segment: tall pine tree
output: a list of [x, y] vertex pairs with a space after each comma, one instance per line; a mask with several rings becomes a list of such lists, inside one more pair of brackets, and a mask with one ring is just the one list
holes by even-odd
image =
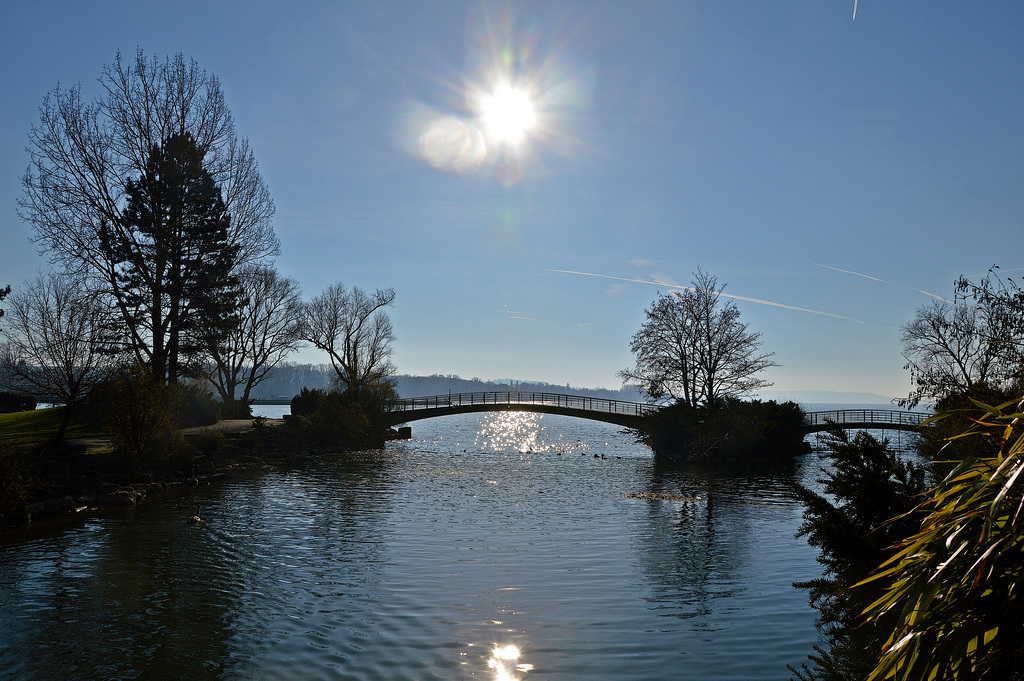
[[189, 133], [170, 136], [161, 146], [153, 146], [142, 176], [126, 186], [127, 203], [122, 220], [130, 229], [118, 233], [106, 231], [103, 245], [120, 265], [117, 280], [119, 305], [138, 359], [150, 367], [155, 376], [175, 384], [209, 347], [217, 345], [236, 324], [241, 295], [240, 283], [233, 272], [238, 250], [227, 238], [231, 219], [217, 185], [203, 164], [203, 155]]

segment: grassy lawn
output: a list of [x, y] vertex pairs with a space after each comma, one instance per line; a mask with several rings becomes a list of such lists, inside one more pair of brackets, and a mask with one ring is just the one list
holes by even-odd
[[[42, 441], [53, 437], [58, 431], [64, 407], [58, 407], [31, 411], [0, 414], [0, 439], [7, 440], [32, 441]], [[65, 437], [69, 439], [91, 437], [103, 437], [105, 434], [99, 425], [73, 419], [67, 430]]]

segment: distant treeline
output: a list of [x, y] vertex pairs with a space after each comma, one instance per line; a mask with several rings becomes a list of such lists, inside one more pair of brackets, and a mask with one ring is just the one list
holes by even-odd
[[[631, 388], [616, 390], [600, 388], [593, 389], [572, 387], [541, 382], [506, 380], [485, 381], [479, 378], [464, 379], [456, 375], [436, 375], [420, 376], [400, 375], [395, 377], [398, 394], [403, 397], [413, 397], [465, 392], [483, 392], [516, 390], [520, 392], [552, 392], [624, 401], [644, 401], [642, 394]], [[330, 387], [334, 372], [329, 364], [302, 364], [285, 362], [276, 367], [264, 381], [254, 388], [251, 396], [255, 399], [290, 399], [304, 388], [315, 389], [326, 389]]]

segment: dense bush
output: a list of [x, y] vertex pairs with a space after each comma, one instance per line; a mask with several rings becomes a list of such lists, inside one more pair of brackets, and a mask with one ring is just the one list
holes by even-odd
[[920, 430], [921, 436], [918, 440], [918, 452], [924, 456], [938, 462], [952, 462], [937, 469], [943, 475], [953, 468], [957, 462], [970, 458], [990, 458], [996, 455], [1000, 448], [1000, 438], [990, 433], [980, 432], [977, 437], [955, 437], [972, 428], [977, 414], [976, 400], [986, 404], [1000, 404], [1024, 393], [1024, 389], [1018, 386], [1012, 387], [1008, 390], [1000, 390], [984, 385], [975, 385], [966, 391], [947, 395], [935, 403], [935, 412], [945, 414], [944, 418], [935, 421]]
[[[830, 463], [819, 480], [821, 492], [796, 484], [796, 492], [805, 505], [803, 520], [797, 536], [807, 536], [809, 544], [819, 549], [818, 562], [823, 566], [823, 576], [813, 580], [795, 583], [795, 587], [808, 590], [810, 604], [820, 612], [817, 625], [828, 648], [816, 646], [816, 652], [810, 656], [811, 666], [804, 664], [800, 670], [790, 668], [802, 681], [844, 681], [864, 678], [874, 667], [887, 633], [883, 622], [878, 626], [864, 621], [862, 611], [882, 594], [882, 587], [851, 589], [853, 585], [866, 578], [894, 552], [892, 545], [916, 531], [917, 519], [904, 515], [914, 508], [925, 489], [925, 468], [905, 459], [890, 447], [887, 440], [879, 440], [862, 431], [851, 437], [848, 431], [837, 428], [824, 435], [823, 440], [827, 448], [824, 458]], [[889, 617], [890, 632], [893, 618]]]
[[171, 397], [182, 427], [208, 426], [217, 423], [221, 418], [222, 405], [211, 394], [194, 384], [186, 384], [171, 387]]
[[235, 399], [221, 404], [221, 418], [228, 419], [246, 419], [252, 417], [252, 399], [246, 401]]
[[0, 514], [8, 513], [14, 510], [18, 504], [26, 500], [30, 481], [31, 474], [27, 455], [25, 451], [8, 442], [0, 441]]
[[310, 389], [303, 387], [300, 393], [292, 398], [290, 405], [290, 413], [294, 416], [304, 416], [312, 413], [317, 410], [326, 398], [328, 394], [325, 390], [319, 389]]
[[34, 396], [21, 394], [12, 392], [0, 392], [0, 413], [9, 413], [35, 410], [38, 402]]
[[180, 423], [177, 413], [180, 397], [179, 391], [157, 379], [147, 368], [140, 366], [122, 368], [120, 373], [104, 387], [101, 397], [104, 426], [111, 438], [115, 451], [130, 468], [137, 469], [151, 464], [168, 461], [182, 452], [182, 440], [179, 429]]
[[747, 401], [726, 397], [709, 406], [693, 407], [681, 402], [666, 407], [646, 418], [640, 434], [642, 440], [657, 454], [692, 462], [765, 462], [784, 461], [805, 450], [803, 442], [803, 414], [798, 405], [792, 402], [781, 403], [755, 400]]
[[335, 447], [341, 449], [364, 449], [382, 446], [385, 429], [377, 422], [380, 410], [375, 401], [344, 393], [305, 389], [292, 400], [292, 415], [289, 420], [291, 429], [305, 442], [317, 446]]

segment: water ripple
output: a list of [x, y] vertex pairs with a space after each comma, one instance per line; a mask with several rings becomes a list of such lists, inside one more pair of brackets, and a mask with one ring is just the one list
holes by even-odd
[[[715, 474], [655, 463], [649, 452], [613, 427], [550, 416], [502, 414], [497, 417], [471, 415], [418, 423], [415, 441], [391, 443], [386, 450], [328, 457], [319, 462], [196, 492], [196, 496], [88, 520], [82, 527], [8, 545], [0, 554], [0, 679], [107, 678], [270, 679], [644, 679], [783, 679], [786, 664], [799, 664], [816, 641], [812, 612], [790, 582], [817, 576], [813, 550], [793, 538], [800, 512], [789, 486], [814, 472]], [[202, 502], [202, 527], [181, 522]], [[624, 493], [648, 493], [646, 498], [624, 498]]]

